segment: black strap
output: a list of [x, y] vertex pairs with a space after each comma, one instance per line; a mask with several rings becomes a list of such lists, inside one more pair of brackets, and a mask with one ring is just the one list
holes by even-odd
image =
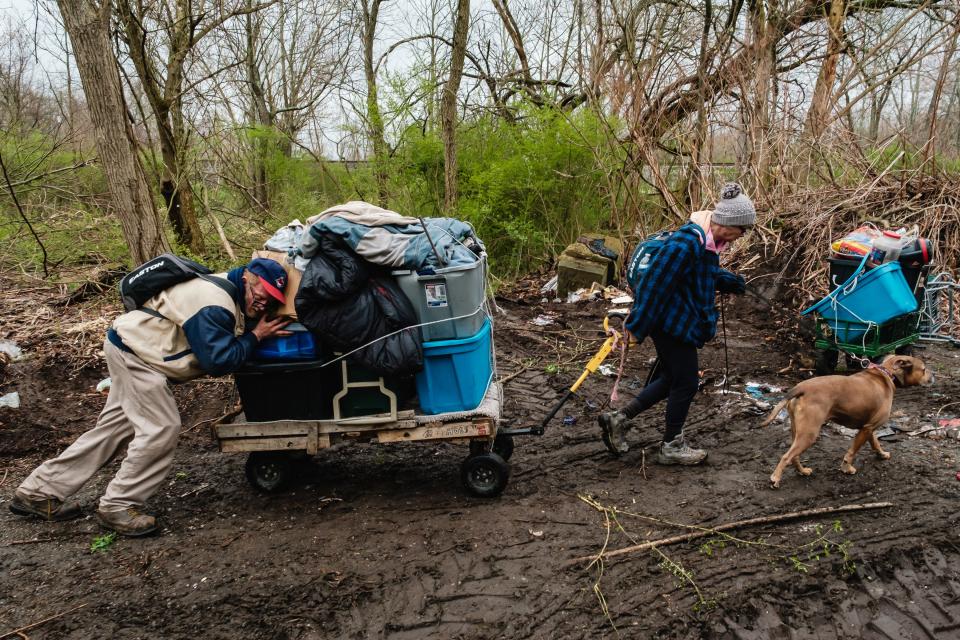
[[[217, 286], [230, 295], [231, 299], [235, 299], [237, 294], [237, 289], [235, 285], [227, 279], [205, 274], [197, 274], [199, 278]], [[142, 311], [156, 318], [167, 319], [166, 316], [155, 310], [144, 306], [142, 306], [136, 310]]]

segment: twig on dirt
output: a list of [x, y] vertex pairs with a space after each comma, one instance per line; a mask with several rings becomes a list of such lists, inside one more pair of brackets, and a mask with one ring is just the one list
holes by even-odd
[[234, 406], [234, 408], [220, 416], [215, 418], [203, 420], [196, 423], [187, 429], [186, 429], [181, 433], [187, 433], [202, 425], [209, 423], [211, 427], [217, 426], [225, 420], [230, 419], [240, 414], [243, 410], [241, 405]]
[[71, 609], [54, 615], [44, 619], [5, 633], [0, 636], [0, 640], [16, 635], [24, 636], [22, 632], [37, 627], [50, 621], [64, 616], [76, 611], [87, 606], [87, 602]]
[[241, 532], [232, 537], [228, 539], [220, 545], [222, 547], [220, 548], [225, 548], [241, 537], [243, 536], [243, 532]]
[[564, 566], [572, 566], [587, 561], [591, 562], [588, 567], [598, 561], [662, 546], [684, 542], [715, 534], [719, 532], [760, 524], [777, 523], [793, 519], [813, 517], [822, 515], [869, 510], [893, 507], [893, 503], [887, 502], [846, 505], [838, 507], [826, 507], [748, 519], [725, 524], [715, 527], [694, 532], [647, 542], [604, 553], [603, 549], [599, 554], [575, 558], [567, 562]]
[[8, 469], [5, 469], [4, 474], [2, 479], [0, 479], [0, 487], [2, 487], [5, 482], [6, 479], [9, 471]]
[[185, 498], [195, 494], [197, 494], [209, 488], [211, 486], [208, 484], [204, 484], [191, 490], [185, 493], [180, 495], [179, 498]]
[[937, 416], [941, 415], [941, 412], [947, 407], [960, 404], [960, 402], [951, 402], [941, 406], [938, 410], [936, 414]]
[[506, 385], [510, 381], [516, 377], [527, 371], [530, 367], [524, 366], [518, 370], [511, 374], [502, 378], [498, 381], [500, 385]]
[[20, 540], [8, 542], [6, 546], [23, 545], [27, 544], [49, 542], [54, 541], [54, 538], [35, 538], [37, 539]]

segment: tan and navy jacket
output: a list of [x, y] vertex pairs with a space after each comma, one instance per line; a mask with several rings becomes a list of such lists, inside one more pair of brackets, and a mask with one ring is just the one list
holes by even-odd
[[[144, 304], [144, 308], [128, 312], [116, 318], [107, 336], [115, 346], [135, 354], [147, 364], [174, 381], [186, 381], [206, 374], [219, 375], [230, 373], [241, 367], [252, 356], [258, 341], [252, 333], [244, 333], [243, 301], [245, 296], [241, 267], [213, 276], [226, 279], [235, 285], [236, 293], [232, 296], [216, 284], [198, 277], [173, 286], [153, 297]], [[148, 311], [158, 312], [163, 318]]]

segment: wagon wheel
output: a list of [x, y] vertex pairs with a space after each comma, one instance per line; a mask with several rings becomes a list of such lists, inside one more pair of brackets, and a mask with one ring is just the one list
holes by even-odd
[[495, 497], [501, 494], [508, 482], [510, 471], [510, 466], [501, 456], [496, 453], [491, 452], [469, 457], [461, 464], [461, 479], [466, 489], [478, 497]]
[[253, 452], [249, 454], [245, 466], [245, 473], [249, 482], [255, 489], [269, 493], [277, 492], [289, 483], [293, 475], [293, 466], [289, 455], [285, 453], [268, 451], [264, 452]]

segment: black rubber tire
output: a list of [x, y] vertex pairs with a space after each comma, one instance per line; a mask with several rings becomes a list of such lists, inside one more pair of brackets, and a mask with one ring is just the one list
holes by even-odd
[[510, 466], [500, 455], [491, 452], [468, 457], [461, 465], [461, 480], [465, 488], [471, 493], [479, 497], [495, 497], [500, 495], [506, 487], [509, 479], [510, 471]]
[[514, 451], [514, 442], [513, 437], [509, 434], [498, 434], [495, 438], [492, 448], [492, 452], [497, 454], [505, 461], [509, 461]]
[[815, 371], [816, 375], [830, 375], [835, 372], [839, 356], [839, 351], [833, 350], [818, 350], [816, 355], [815, 364]]
[[245, 474], [249, 483], [257, 490], [267, 493], [276, 493], [288, 485], [293, 475], [293, 464], [289, 454], [282, 452], [266, 451], [250, 453], [245, 464]]

